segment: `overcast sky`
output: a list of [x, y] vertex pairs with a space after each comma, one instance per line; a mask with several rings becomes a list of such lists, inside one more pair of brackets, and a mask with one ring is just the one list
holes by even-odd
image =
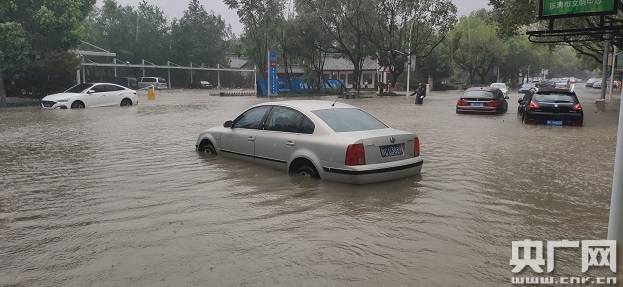
[[[218, 14], [222, 15], [225, 20], [231, 25], [234, 33], [239, 34], [242, 30], [242, 26], [235, 11], [228, 9], [225, 5], [222, 0], [200, 0], [208, 10], [211, 10]], [[188, 1], [182, 0], [147, 0], [147, 2], [155, 4], [162, 8], [171, 18], [178, 18], [182, 16]], [[459, 15], [465, 15], [474, 10], [487, 7], [488, 3], [488, 0], [453, 0], [457, 6], [459, 11]], [[136, 5], [141, 0], [116, 0], [123, 5]]]

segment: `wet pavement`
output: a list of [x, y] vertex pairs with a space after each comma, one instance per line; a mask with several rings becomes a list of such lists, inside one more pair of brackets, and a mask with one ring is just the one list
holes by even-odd
[[[425, 163], [421, 177], [367, 186], [353, 186], [322, 182], [300, 181], [278, 171], [225, 158], [210, 158], [194, 152], [195, 139], [202, 130], [234, 118], [241, 110], [264, 100], [251, 97], [212, 97], [201, 91], [160, 93], [157, 100], [149, 103], [143, 95], [139, 107], [90, 109], [77, 111], [45, 111], [35, 108], [0, 109], [0, 286], [411, 286], [508, 286], [511, 273], [509, 264], [512, 240], [604, 239], [606, 235], [618, 112], [618, 103], [601, 107], [594, 104], [598, 92], [581, 88], [577, 91], [586, 111], [584, 128], [523, 125], [516, 117], [517, 94], [512, 94], [507, 115], [455, 115], [454, 105], [459, 92], [432, 93], [421, 107], [404, 97], [341, 100], [368, 110], [391, 126], [419, 133]], [[581, 276], [579, 254], [562, 252], [556, 264], [558, 273]]]

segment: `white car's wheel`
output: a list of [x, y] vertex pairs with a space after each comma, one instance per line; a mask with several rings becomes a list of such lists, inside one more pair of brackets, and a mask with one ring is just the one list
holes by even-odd
[[131, 100], [127, 98], [125, 98], [121, 101], [120, 106], [124, 107], [131, 106], [133, 105], [133, 104]]
[[74, 101], [71, 106], [71, 109], [83, 109], [85, 108], [85, 104], [81, 101]]

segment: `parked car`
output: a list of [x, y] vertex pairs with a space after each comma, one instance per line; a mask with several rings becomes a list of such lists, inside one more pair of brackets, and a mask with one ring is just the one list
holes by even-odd
[[508, 88], [505, 83], [494, 83], [490, 85], [490, 87], [500, 89], [505, 96], [508, 94]]
[[456, 113], [506, 113], [508, 109], [508, 104], [506, 100], [510, 97], [503, 94], [502, 91], [496, 88], [488, 87], [481, 87], [477, 88], [471, 88], [465, 91], [465, 92], [456, 103]]
[[601, 82], [601, 79], [597, 78], [591, 78], [587, 80], [585, 84], [585, 87], [590, 87], [592, 88], [594, 84], [594, 83], [599, 82]]
[[114, 83], [130, 89], [138, 89], [138, 82], [137, 78], [131, 77], [122, 77], [120, 78], [116, 78], [114, 81]]
[[138, 84], [139, 88], [142, 89], [152, 86], [156, 89], [168, 89], [168, 87], [167, 80], [163, 78], [159, 77], [142, 77], [139, 83]]
[[538, 89], [535, 83], [525, 83], [520, 87], [518, 91], [520, 94], [533, 93], [537, 91], [538, 91]]
[[536, 85], [537, 88], [540, 89], [555, 88], [556, 86], [556, 82], [552, 80], [543, 80], [539, 82]]
[[285, 101], [259, 104], [249, 109], [232, 121], [226, 121], [223, 127], [216, 127], [202, 132], [196, 143], [196, 150], [210, 154], [229, 156], [262, 164], [286, 171], [291, 174], [340, 182], [358, 184], [381, 182], [416, 176], [420, 173], [423, 161], [420, 155], [420, 142], [418, 136], [414, 133], [393, 129], [361, 109], [346, 104], [323, 101]]
[[583, 108], [579, 101], [575, 92], [563, 89], [550, 89], [546, 90], [542, 90], [519, 101], [524, 110], [521, 111], [522, 117], [522, 121], [526, 123], [544, 123], [548, 125], [558, 126], [567, 125], [572, 125], [583, 126]]
[[555, 78], [551, 80], [554, 82], [554, 88], [557, 89], [565, 89], [569, 90], [571, 88], [571, 84], [568, 78]]
[[215, 87], [208, 81], [200, 81], [200, 87], [204, 89], [211, 89]]
[[599, 89], [603, 88], [602, 87], [602, 81], [600, 78], [599, 80], [594, 83], [593, 82], [592, 88]]
[[42, 108], [59, 109], [79, 109], [95, 107], [112, 106], [130, 106], [138, 104], [138, 98], [135, 91], [119, 85], [108, 83], [83, 83], [75, 86], [62, 93], [55, 94], [44, 97], [41, 102]]

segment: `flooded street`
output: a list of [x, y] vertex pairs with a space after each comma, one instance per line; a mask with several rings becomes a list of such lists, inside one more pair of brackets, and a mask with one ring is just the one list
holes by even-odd
[[[561, 240], [606, 239], [619, 103], [600, 109], [594, 104], [598, 91], [578, 88], [578, 95], [585, 109], [585, 127], [557, 128], [522, 124], [516, 116], [518, 94], [510, 93], [509, 112], [502, 116], [456, 115], [453, 107], [460, 92], [431, 93], [423, 106], [415, 106], [409, 97], [339, 100], [365, 109], [392, 127], [416, 132], [420, 136], [424, 161], [422, 177], [375, 185], [359, 186], [295, 180], [284, 173], [230, 159], [208, 157], [195, 152], [195, 141], [202, 130], [235, 118], [243, 109], [265, 100], [252, 97], [212, 97], [201, 91], [159, 93], [156, 101], [148, 102], [143, 94], [138, 107], [45, 111], [35, 108], [0, 109], [0, 286], [414, 286], [508, 286], [512, 268], [509, 264], [512, 240]], [[556, 265], [558, 273], [580, 275], [579, 253], [561, 253]]]

